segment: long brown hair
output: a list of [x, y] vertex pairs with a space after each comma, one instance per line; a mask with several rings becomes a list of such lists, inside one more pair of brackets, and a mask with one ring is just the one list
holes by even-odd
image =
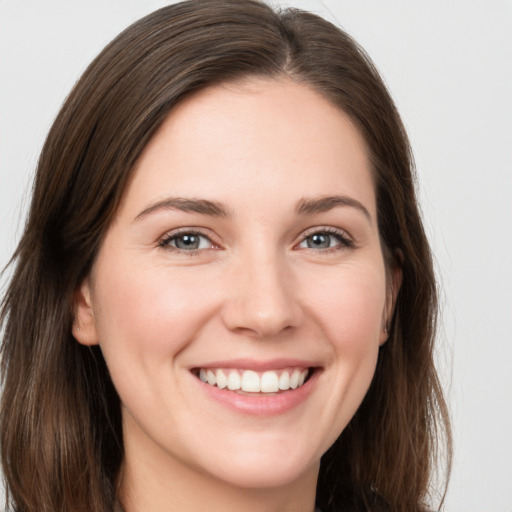
[[436, 329], [436, 286], [431, 255], [419, 215], [414, 186], [414, 168], [407, 137], [393, 102], [370, 59], [346, 33], [317, 16], [293, 8], [277, 12], [257, 0], [192, 0], [161, 9], [130, 26], [105, 48], [84, 73], [65, 102], [50, 131], [39, 160], [30, 211], [22, 238], [12, 260], [13, 276], [2, 304], [0, 319], [3, 325], [1, 451], [9, 507], [20, 512], [112, 512], [116, 498], [115, 483], [124, 457], [119, 399], [99, 349], [82, 346], [71, 337], [74, 291], [89, 271], [121, 198], [135, 161], [164, 119], [182, 99], [210, 85], [251, 77], [288, 77], [314, 89], [350, 116], [366, 141], [373, 168], [381, 239], [388, 264], [402, 266], [403, 280], [387, 342], [380, 351], [376, 373], [370, 389], [355, 417], [322, 459], [317, 492], [317, 504], [325, 510], [416, 512], [427, 510], [429, 484], [440, 448], [445, 445], [449, 469], [450, 433], [447, 411], [433, 361], [433, 346]]

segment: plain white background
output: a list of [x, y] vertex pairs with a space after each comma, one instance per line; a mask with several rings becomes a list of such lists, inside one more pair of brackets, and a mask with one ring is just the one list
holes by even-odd
[[[435, 0], [428, 2], [361, 0], [290, 1], [276, 2], [309, 9], [340, 25], [360, 42], [377, 64], [401, 112], [415, 152], [419, 177], [419, 191], [426, 225], [436, 255], [438, 272], [442, 286], [443, 314], [438, 357], [453, 416], [455, 440], [454, 468], [445, 508], [446, 512], [512, 512], [512, 103], [512, 0]], [[90, 0], [86, 2], [63, 0], [0, 0], [0, 267], [6, 265], [21, 232], [30, 194], [30, 182], [44, 138], [65, 96], [89, 62], [118, 31], [146, 13], [171, 2], [160, 0]]]

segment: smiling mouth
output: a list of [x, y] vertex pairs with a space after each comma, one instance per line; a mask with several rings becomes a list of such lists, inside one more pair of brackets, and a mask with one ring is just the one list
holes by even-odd
[[275, 394], [299, 388], [310, 378], [315, 368], [293, 367], [276, 370], [259, 371], [238, 369], [220, 368], [197, 368], [192, 371], [201, 381], [209, 385], [222, 389], [230, 390], [242, 394]]

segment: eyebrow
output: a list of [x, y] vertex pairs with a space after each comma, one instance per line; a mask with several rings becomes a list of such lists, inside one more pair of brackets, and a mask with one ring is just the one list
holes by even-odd
[[326, 212], [337, 207], [352, 207], [364, 214], [365, 217], [371, 222], [372, 218], [368, 210], [362, 203], [355, 199], [348, 196], [340, 195], [331, 195], [329, 196], [323, 196], [316, 198], [304, 198], [299, 201], [296, 206], [296, 212], [300, 215], [309, 215]]
[[226, 208], [222, 203], [205, 199], [191, 198], [170, 197], [152, 204], [146, 208], [136, 216], [135, 220], [138, 220], [158, 210], [176, 210], [184, 212], [191, 212], [216, 217], [224, 217], [228, 216], [228, 212]]
[[[134, 220], [138, 220], [150, 214], [160, 210], [176, 210], [184, 212], [190, 212], [215, 217], [225, 217], [229, 216], [228, 209], [223, 203], [206, 199], [174, 197], [170, 197], [151, 204], [136, 216]], [[314, 198], [302, 198], [296, 203], [295, 210], [297, 214], [303, 216], [326, 212], [337, 207], [352, 207], [364, 214], [367, 219], [371, 222], [371, 215], [365, 206], [357, 200], [348, 196], [340, 195], [331, 195]]]

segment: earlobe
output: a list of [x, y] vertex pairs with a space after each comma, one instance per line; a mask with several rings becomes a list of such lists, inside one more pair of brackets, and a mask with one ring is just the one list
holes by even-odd
[[90, 346], [98, 344], [98, 338], [95, 319], [92, 305], [89, 278], [86, 278], [75, 291], [74, 300], [74, 317], [72, 327], [72, 333], [75, 339], [81, 344]]
[[402, 283], [403, 275], [401, 265], [403, 258], [401, 251], [397, 258], [397, 263], [390, 269], [390, 281], [388, 289], [388, 294], [385, 307], [384, 312], [380, 337], [380, 345], [384, 344], [389, 337], [389, 331], [394, 312], [397, 299]]

